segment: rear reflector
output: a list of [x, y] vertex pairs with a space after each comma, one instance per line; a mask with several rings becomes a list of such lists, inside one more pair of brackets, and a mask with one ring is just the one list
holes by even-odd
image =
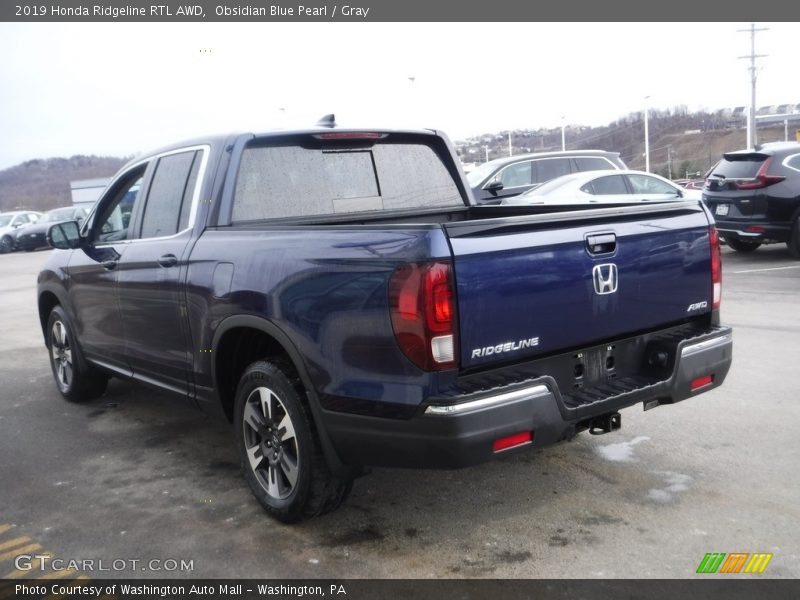
[[748, 226], [746, 229], [747, 232], [754, 233], [764, 233], [766, 229], [762, 226]]
[[697, 378], [692, 381], [690, 387], [691, 391], [695, 391], [701, 388], [712, 384], [714, 379], [714, 375], [709, 375]]
[[495, 453], [512, 448], [532, 443], [532, 432], [523, 432], [495, 440], [493, 446], [493, 450]]

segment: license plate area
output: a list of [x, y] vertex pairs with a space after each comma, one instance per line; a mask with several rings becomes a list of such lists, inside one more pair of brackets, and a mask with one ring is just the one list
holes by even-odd
[[727, 216], [729, 213], [729, 208], [730, 208], [728, 204], [718, 204], [715, 209], [715, 214], [721, 216]]

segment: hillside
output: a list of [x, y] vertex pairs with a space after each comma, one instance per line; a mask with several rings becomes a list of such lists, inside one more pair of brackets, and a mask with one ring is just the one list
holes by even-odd
[[[674, 178], [702, 176], [725, 152], [746, 148], [746, 130], [743, 118], [733, 118], [723, 111], [690, 113], [683, 106], [671, 109], [650, 111], [649, 120], [650, 171]], [[643, 170], [645, 166], [644, 149], [644, 123], [642, 113], [634, 113], [602, 127], [590, 127], [568, 124], [565, 129], [566, 150], [599, 149], [619, 152], [622, 158], [630, 168]], [[486, 134], [455, 142], [456, 148], [464, 163], [481, 163], [485, 161], [487, 145], [490, 159], [508, 156], [508, 136], [511, 132], [513, 154], [561, 150], [561, 127], [548, 129], [527, 129]], [[758, 143], [784, 140], [784, 125], [768, 126], [758, 125]], [[795, 140], [795, 130], [800, 128], [800, 115], [792, 115], [796, 120], [788, 125], [789, 140]]]
[[0, 171], [0, 211], [4, 211], [24, 208], [42, 211], [71, 204], [70, 181], [111, 176], [128, 160], [124, 158], [75, 155], [69, 158], [52, 158], [31, 160], [7, 169]]

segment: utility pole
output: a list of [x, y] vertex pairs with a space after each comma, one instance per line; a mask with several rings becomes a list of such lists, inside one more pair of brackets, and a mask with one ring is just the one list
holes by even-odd
[[488, 145], [484, 145], [485, 155], [485, 162], [488, 162], [489, 158], [489, 147]]
[[645, 146], [645, 171], [649, 173], [650, 171], [649, 139], [649, 129], [648, 106], [648, 101], [651, 96], [646, 96], [644, 100], [645, 100], [644, 112], [644, 124]]
[[671, 181], [672, 179], [672, 145], [668, 145], [667, 147], [668, 161], [668, 177]]
[[562, 151], [565, 151], [566, 146], [565, 145], [565, 116], [562, 116], [561, 119], [562, 123], [561, 124], [561, 135], [562, 147]]
[[509, 157], [513, 155], [512, 148], [512, 135], [510, 131], [508, 133], [508, 147]]
[[749, 55], [737, 57], [740, 59], [750, 59], [750, 64], [749, 68], [751, 77], [751, 96], [747, 127], [747, 140], [749, 149], [754, 149], [757, 142], [756, 119], [755, 120], [756, 106], [756, 84], [757, 78], [756, 59], [765, 57], [768, 55], [759, 55], [755, 54], [755, 36], [756, 32], [767, 31], [769, 28], [756, 28], [755, 24], [751, 24], [750, 28], [737, 30], [737, 32], [750, 32], [751, 50]]

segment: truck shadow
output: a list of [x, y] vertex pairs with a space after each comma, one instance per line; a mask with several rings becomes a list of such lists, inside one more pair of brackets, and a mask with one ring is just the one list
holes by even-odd
[[[187, 552], [223, 553], [241, 566], [241, 576], [263, 575], [252, 555], [254, 547], [271, 554], [270, 563], [285, 577], [316, 576], [390, 577], [403, 576], [496, 576], [512, 566], [534, 560], [530, 543], [556, 551], [590, 547], [620, 527], [633, 527], [623, 513], [608, 507], [641, 495], [643, 474], [600, 459], [594, 451], [595, 440], [586, 435], [547, 450], [527, 452], [463, 470], [443, 471], [377, 469], [356, 481], [350, 498], [338, 511], [292, 526], [280, 524], [266, 515], [249, 492], [241, 473], [230, 427], [161, 395], [126, 382], [112, 380], [107, 393], [95, 402], [80, 407], [87, 420], [87, 435], [110, 438], [103, 455], [82, 458], [85, 476], [81, 491], [97, 503], [96, 510], [114, 515], [116, 526], [127, 531], [127, 541], [148, 544], [156, 551], [160, 546], [153, 532], [180, 530]], [[420, 563], [421, 556], [439, 555], [443, 542], [454, 553], [436, 566]], [[221, 576], [217, 566], [207, 566], [193, 576]], [[518, 544], [520, 521], [526, 523], [524, 537]], [[553, 512], [563, 517], [553, 521]]]

